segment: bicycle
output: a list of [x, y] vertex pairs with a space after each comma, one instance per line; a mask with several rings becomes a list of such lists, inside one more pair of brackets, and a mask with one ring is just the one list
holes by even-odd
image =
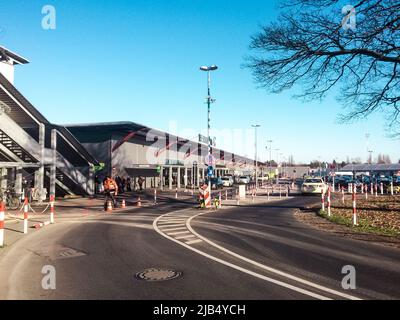
[[22, 195], [17, 194], [14, 187], [9, 187], [9, 188], [0, 190], [0, 201], [6, 202], [5, 203], [7, 208], [14, 210], [18, 209], [21, 203], [21, 201], [20, 196]]

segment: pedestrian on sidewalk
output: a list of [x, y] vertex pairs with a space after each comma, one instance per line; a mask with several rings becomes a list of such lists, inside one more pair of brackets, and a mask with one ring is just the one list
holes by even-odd
[[107, 176], [103, 183], [104, 187], [105, 198], [104, 207], [106, 211], [107, 209], [107, 203], [110, 199], [112, 202], [115, 209], [117, 206], [117, 202], [115, 197], [118, 195], [118, 186], [116, 182], [111, 176]]

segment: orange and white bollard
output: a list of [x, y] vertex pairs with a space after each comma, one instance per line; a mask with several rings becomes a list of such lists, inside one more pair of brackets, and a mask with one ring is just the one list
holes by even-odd
[[353, 192], [352, 197], [353, 213], [353, 226], [356, 226], [358, 224], [357, 221], [356, 203], [356, 196], [355, 192]]
[[141, 199], [139, 195], [137, 203], [137, 207], [141, 207]]
[[178, 199], [178, 190], [176, 187], [175, 192], [175, 199]]
[[29, 206], [28, 202], [28, 198], [26, 197], [25, 196], [24, 205], [24, 218], [23, 229], [23, 233], [26, 234], [28, 233], [28, 204]]
[[329, 186], [328, 188], [327, 201], [328, 211], [328, 215], [330, 218], [331, 214], [331, 189]]
[[378, 194], [378, 184], [375, 184], [375, 195], [377, 198]]
[[126, 204], [125, 199], [122, 199], [121, 206], [122, 209], [126, 208]]
[[370, 185], [370, 190], [372, 196], [374, 193], [374, 186], [372, 182]]
[[0, 204], [0, 247], [3, 247], [4, 245], [4, 234], [5, 216], [5, 205], [3, 201], [1, 201]]
[[[154, 189], [154, 203], [156, 206], [157, 202], [157, 189]], [[193, 194], [193, 188], [192, 190], [192, 196]]]
[[322, 211], [325, 211], [325, 202], [324, 195], [325, 197], [324, 193], [324, 190], [321, 190], [321, 207]]
[[50, 195], [50, 223], [53, 224], [54, 224], [54, 209], [55, 199], [54, 195]]
[[382, 196], [384, 193], [383, 187], [383, 183], [381, 181], [380, 186], [380, 190]]
[[111, 200], [108, 200], [107, 203], [107, 210], [105, 211], [109, 212], [112, 212], [113, 210], [113, 208]]
[[365, 200], [368, 200], [368, 185], [363, 186], [365, 187]]
[[343, 186], [341, 190], [342, 194], [342, 203], [345, 204], [345, 193], [344, 188]]

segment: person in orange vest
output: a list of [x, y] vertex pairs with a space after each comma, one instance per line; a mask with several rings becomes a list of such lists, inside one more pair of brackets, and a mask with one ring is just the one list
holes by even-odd
[[118, 194], [118, 186], [115, 180], [110, 177], [112, 176], [107, 176], [103, 183], [104, 187], [105, 198], [104, 207], [106, 211], [107, 209], [107, 203], [110, 199], [112, 202], [115, 209], [117, 206], [116, 198], [115, 198]]

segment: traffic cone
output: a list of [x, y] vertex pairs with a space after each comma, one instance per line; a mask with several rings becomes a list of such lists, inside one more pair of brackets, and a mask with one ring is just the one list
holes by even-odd
[[107, 212], [112, 212], [113, 210], [112, 203], [109, 199], [107, 202]]
[[137, 207], [141, 207], [141, 200], [140, 195], [137, 202]]
[[122, 200], [121, 208], [126, 208], [126, 206], [125, 199]]

